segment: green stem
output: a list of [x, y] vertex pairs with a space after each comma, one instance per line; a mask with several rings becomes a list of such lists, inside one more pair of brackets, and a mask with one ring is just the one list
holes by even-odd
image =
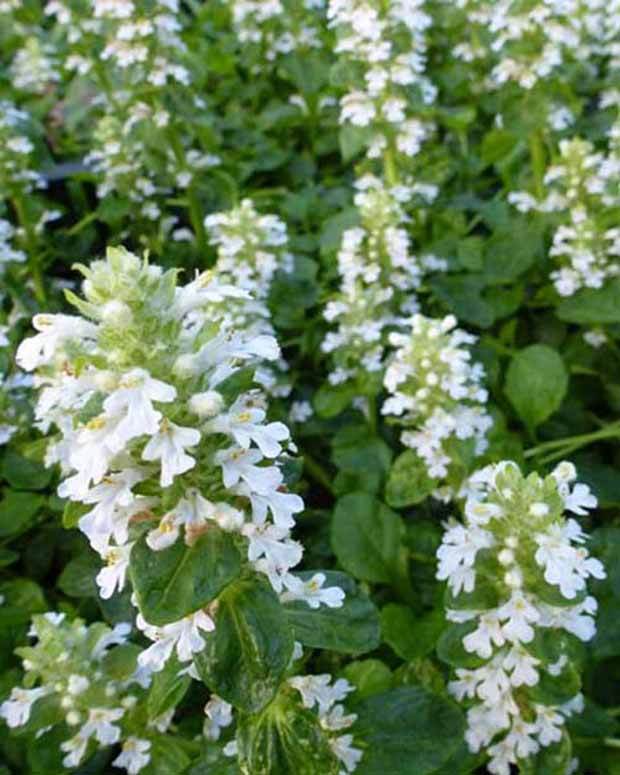
[[323, 466], [319, 463], [306, 452], [303, 455], [304, 468], [311, 477], [320, 484], [333, 496], [335, 496], [335, 491], [332, 483], [332, 479]]
[[523, 456], [528, 458], [547, 453], [551, 453], [550, 459], [554, 459], [568, 453], [587, 445], [608, 438], [620, 437], [620, 421], [616, 421], [597, 431], [542, 443], [525, 451]]
[[543, 200], [545, 192], [544, 179], [546, 165], [545, 162], [545, 154], [544, 147], [541, 135], [539, 131], [535, 131], [530, 134], [529, 141], [530, 154], [534, 177], [536, 195], [539, 200]]
[[44, 283], [42, 271], [39, 262], [39, 256], [37, 248], [37, 239], [35, 231], [27, 213], [27, 209], [20, 197], [15, 197], [12, 201], [19, 222], [25, 231], [26, 237], [28, 257], [28, 268], [33, 281], [34, 290], [36, 299], [41, 305], [45, 305], [47, 301], [47, 295]]
[[398, 172], [394, 152], [391, 147], [384, 152], [384, 168], [386, 180], [389, 186], [396, 186], [398, 183]]
[[620, 748], [620, 739], [618, 738], [612, 738], [608, 737], [603, 739], [603, 741], [606, 746], [614, 748]]

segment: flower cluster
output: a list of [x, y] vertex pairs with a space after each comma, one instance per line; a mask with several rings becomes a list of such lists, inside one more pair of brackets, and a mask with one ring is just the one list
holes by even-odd
[[11, 368], [14, 357], [11, 338], [11, 332], [21, 316], [20, 312], [15, 307], [8, 316], [5, 323], [0, 324], [0, 447], [8, 443], [20, 429], [24, 429], [31, 423], [31, 398], [32, 376]]
[[[64, 476], [58, 494], [84, 506], [78, 525], [107, 564], [96, 578], [105, 599], [125, 586], [130, 553], [138, 532], [148, 525], [147, 545], [155, 553], [182, 541], [191, 546], [206, 531], [217, 528], [237, 535], [244, 546], [249, 565], [267, 575], [275, 592], [338, 606], [343, 601], [340, 590], [313, 589], [289, 572], [302, 557], [302, 546], [290, 537], [296, 514], [304, 508], [302, 498], [287, 491], [280, 463], [290, 435], [283, 423], [266, 421], [266, 402], [260, 391], [227, 389], [227, 380], [243, 367], [250, 371], [264, 360], [276, 360], [280, 352], [274, 337], [224, 328], [213, 311], [215, 302], [243, 297], [246, 293], [211, 274], [201, 275], [185, 286], [176, 287], [176, 271], [164, 272], [122, 249], [109, 249], [107, 259], [82, 268], [84, 300], [69, 296], [83, 316], [36, 315], [33, 323], [39, 334], [21, 344], [16, 358], [24, 369], [37, 371], [37, 384], [42, 388], [36, 412], [38, 426], [47, 433], [53, 426], [61, 435], [48, 447], [47, 462], [60, 463]], [[187, 661], [205, 645], [200, 632], [214, 629], [208, 612], [199, 610], [178, 621], [155, 628], [140, 615], [137, 624], [157, 642], [141, 656], [141, 662], [159, 670], [175, 648], [180, 661]]]
[[85, 74], [98, 69], [98, 62], [111, 61], [120, 71], [124, 71], [136, 83], [143, 78], [154, 87], [159, 87], [169, 81], [186, 84], [190, 81], [189, 70], [177, 61], [177, 54], [184, 51], [184, 45], [179, 35], [181, 29], [178, 0], [157, 0], [153, 4], [140, 0], [96, 0], [92, 5], [81, 3], [68, 5], [59, 0], [49, 0], [46, 6], [46, 13], [55, 19], [59, 29], [64, 33], [68, 49], [63, 65], [69, 71]]
[[405, 225], [408, 220], [401, 204], [415, 193], [411, 188], [404, 186], [389, 188], [371, 174], [357, 180], [355, 200], [361, 223], [344, 231], [338, 257], [338, 268], [340, 276], [340, 292], [325, 306], [324, 317], [329, 322], [338, 324], [337, 329], [328, 333], [322, 344], [322, 351], [333, 355], [334, 368], [329, 376], [330, 384], [337, 385], [352, 381], [361, 384], [368, 380], [368, 375], [378, 375], [384, 365], [387, 330], [401, 324], [418, 308], [415, 292], [419, 285], [424, 262], [413, 255]]
[[384, 4], [365, 0], [330, 0], [328, 7], [329, 25], [336, 29], [338, 39], [335, 51], [352, 67], [352, 73], [347, 70], [346, 85], [348, 91], [341, 99], [340, 123], [370, 130], [367, 154], [371, 158], [379, 158], [387, 151], [397, 152], [406, 157], [415, 157], [434, 127], [425, 115], [436, 98], [437, 90], [425, 74], [426, 62], [426, 45], [425, 32], [431, 24], [431, 17], [424, 11], [425, 0], [390, 0]]
[[34, 155], [35, 145], [32, 139], [32, 121], [30, 115], [7, 100], [1, 100], [0, 105], [0, 200], [23, 195], [37, 189], [45, 188], [46, 184], [40, 173], [35, 168]]
[[604, 50], [608, 34], [606, 22], [607, 6], [602, 0], [543, 0], [526, 4], [519, 0], [460, 0], [457, 4], [463, 11], [466, 20], [464, 31], [466, 38], [455, 46], [452, 53], [456, 58], [468, 63], [478, 59], [487, 58], [492, 68], [486, 85], [494, 90], [513, 82], [525, 90], [531, 90], [539, 83], [543, 83], [563, 66], [575, 62], [587, 65], [592, 58]]
[[[192, 76], [184, 61], [187, 52], [182, 37], [181, 13], [178, 0], [134, 1], [101, 0], [92, 4], [67, 5], [59, 0], [49, 0], [45, 13], [54, 17], [59, 37], [64, 38], [64, 49], [58, 53], [68, 80], [87, 78], [98, 92], [97, 98], [90, 100], [86, 107], [94, 128], [84, 161], [97, 174], [99, 199], [115, 194], [135, 204], [141, 217], [140, 228], [150, 234], [158, 233], [162, 240], [170, 234], [179, 219], [179, 215], [165, 212], [165, 198], [177, 189], [184, 193], [202, 177], [205, 171], [219, 163], [203, 133], [197, 130], [196, 112], [204, 114], [207, 102], [188, 91]], [[181, 230], [178, 239], [185, 239], [186, 230]]]
[[447, 480], [446, 485], [436, 492], [436, 496], [449, 497], [464, 477], [460, 469], [460, 445], [464, 442], [471, 444], [475, 455], [481, 455], [487, 447], [486, 435], [493, 421], [484, 408], [488, 395], [483, 385], [484, 369], [480, 363], [472, 362], [469, 347], [476, 341], [474, 336], [456, 327], [457, 322], [453, 315], [437, 321], [417, 313], [409, 320], [410, 330], [406, 333], [394, 332], [390, 334], [390, 343], [397, 349], [385, 372], [384, 384], [390, 395], [383, 404], [382, 414], [391, 417], [406, 428], [401, 435], [402, 443], [416, 452], [423, 462], [430, 477], [437, 480]]
[[565, 717], [580, 709], [579, 676], [573, 665], [574, 649], [571, 639], [590, 640], [595, 632], [596, 600], [587, 594], [587, 578], [605, 578], [604, 566], [584, 548], [586, 536], [575, 518], [565, 518], [564, 511], [584, 516], [597, 502], [585, 484], [575, 483], [576, 473], [573, 464], [562, 463], [545, 479], [534, 473], [525, 478], [515, 463], [507, 461], [482, 469], [471, 477], [465, 508], [465, 523], [448, 523], [439, 551], [438, 579], [447, 580], [450, 591], [447, 616], [461, 640], [463, 661], [449, 687], [453, 695], [469, 704], [466, 738], [471, 751], [487, 750], [490, 757], [489, 771], [497, 775], [510, 775], [511, 765], [535, 755], [540, 749], [562, 740]]
[[46, 736], [51, 729], [63, 726], [68, 729], [68, 738], [60, 744], [65, 768], [76, 767], [97, 748], [121, 744], [121, 751], [111, 764], [124, 769], [131, 775], [135, 775], [149, 764], [152, 738], [165, 731], [171, 720], [171, 714], [149, 721], [146, 713], [144, 696], [151, 678], [136, 665], [135, 650], [127, 642], [131, 627], [127, 624], [118, 624], [112, 629], [101, 623], [86, 626], [80, 618], [69, 622], [63, 613], [49, 613], [34, 616], [30, 634], [36, 641], [35, 645], [19, 648], [18, 653], [22, 658], [26, 688], [15, 687], [7, 700], [0, 705], [0, 715], [12, 729], [26, 725], [39, 736]]
[[609, 180], [617, 178], [617, 164], [615, 158], [596, 152], [589, 142], [577, 138], [559, 143], [560, 161], [548, 169], [544, 179], [549, 191], [541, 201], [524, 192], [509, 193], [509, 201], [524, 212], [534, 209], [544, 213], [558, 213], [569, 216], [557, 227], [549, 254], [561, 265], [550, 274], [556, 290], [562, 296], [571, 296], [582, 288], [600, 288], [608, 278], [616, 276], [620, 273], [620, 230], [614, 226], [610, 228], [605, 222], [608, 209], [620, 205], [620, 192], [612, 188]]
[[[247, 199], [231, 211], [208, 215], [205, 219], [205, 227], [209, 235], [210, 243], [217, 248], [216, 272], [221, 282], [230, 283], [245, 291], [246, 295], [234, 300], [227, 299], [221, 306], [222, 325], [228, 328], [272, 336], [274, 332], [270, 317], [267, 301], [273, 279], [277, 271], [291, 272], [294, 268], [294, 256], [287, 250], [288, 238], [286, 224], [278, 217], [270, 214], [262, 215], [257, 212], [252, 201]], [[287, 396], [291, 388], [286, 378], [287, 363], [280, 357], [276, 363], [259, 369], [257, 373], [257, 381], [273, 396]]]
[[38, 37], [29, 37], [17, 52], [11, 64], [10, 70], [12, 81], [15, 87], [21, 91], [36, 94], [44, 94], [52, 85], [60, 80], [60, 76], [55, 56], [55, 49], [49, 42], [42, 40]]
[[316, 710], [321, 728], [329, 737], [329, 745], [332, 751], [343, 767], [342, 773], [350, 773], [354, 771], [361, 760], [363, 755], [362, 751], [354, 746], [354, 739], [351, 733], [341, 734], [354, 724], [357, 718], [357, 714], [347, 714], [345, 707], [341, 703], [347, 695], [354, 691], [354, 687], [344, 679], [333, 680], [329, 674], [294, 676], [288, 680], [289, 685], [299, 692], [304, 708]]
[[[229, 0], [233, 26], [239, 42], [247, 53], [249, 49], [258, 49], [260, 62], [273, 63], [279, 56], [300, 50], [319, 49], [323, 47], [321, 20], [318, 14], [323, 8], [326, 0], [303, 0], [303, 2], [292, 2], [285, 0]], [[260, 69], [260, 65], [254, 63], [252, 70]]]

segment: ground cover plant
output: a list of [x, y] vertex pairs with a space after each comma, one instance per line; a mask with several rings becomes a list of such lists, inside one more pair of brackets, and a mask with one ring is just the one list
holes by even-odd
[[620, 766], [620, 2], [593, 0], [0, 0], [0, 775], [136, 775], [467, 775], [615, 775]]

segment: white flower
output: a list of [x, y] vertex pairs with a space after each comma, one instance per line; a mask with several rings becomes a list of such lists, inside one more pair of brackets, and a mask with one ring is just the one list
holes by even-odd
[[506, 639], [512, 643], [516, 643], [520, 642], [527, 643], [532, 641], [534, 637], [534, 628], [531, 626], [540, 619], [540, 615], [536, 607], [530, 603], [524, 595], [519, 592], [514, 592], [509, 600], [497, 610], [497, 616], [502, 620], [508, 619], [502, 626], [502, 632]]
[[137, 624], [154, 643], [139, 655], [138, 661], [141, 666], [150, 668], [154, 672], [161, 671], [175, 648], [180, 662], [186, 662], [191, 660], [194, 654], [203, 650], [206, 642], [200, 632], [212, 632], [216, 627], [211, 617], [204, 611], [200, 610], [176, 622], [159, 627], [148, 624], [139, 614]]
[[0, 446], [7, 444], [16, 432], [19, 429], [15, 426], [7, 424], [0, 424]]
[[178, 426], [164, 418], [157, 433], [151, 437], [142, 454], [143, 459], [149, 461], [160, 460], [161, 464], [160, 484], [163, 488], [171, 485], [175, 476], [186, 472], [195, 466], [196, 460], [185, 452], [186, 448], [194, 447], [200, 442], [201, 434], [197, 429]]
[[255, 492], [244, 482], [236, 486], [235, 491], [239, 494], [248, 497], [252, 506], [252, 519], [258, 526], [265, 523], [270, 511], [277, 528], [290, 529], [295, 523], [293, 515], [304, 510], [304, 503], [300, 496], [293, 493], [283, 492], [283, 478], [280, 472], [276, 470], [278, 477], [273, 479], [273, 489], [261, 493]]
[[335, 738], [331, 738], [329, 742], [331, 749], [336, 756], [343, 764], [347, 772], [353, 772], [361, 760], [363, 755], [362, 751], [353, 746], [353, 736], [349, 734]]
[[150, 751], [151, 745], [150, 741], [131, 736], [122, 743], [122, 751], [112, 762], [113, 766], [126, 769], [129, 775], [135, 775], [149, 763], [150, 759]]
[[116, 451], [120, 451], [132, 439], [146, 434], [152, 436], [158, 432], [163, 414], [153, 408], [153, 402], [169, 403], [174, 400], [177, 394], [173, 386], [152, 378], [147, 371], [138, 368], [124, 374], [117, 388], [104, 400], [104, 409], [112, 416], [123, 416], [107, 444]]
[[144, 479], [144, 473], [138, 469], [131, 468], [117, 473], [109, 474], [98, 484], [93, 487], [80, 498], [82, 502], [88, 504], [96, 504], [94, 508], [81, 517], [78, 524], [80, 528], [88, 537], [92, 546], [98, 550], [108, 544], [111, 537], [121, 544], [126, 542], [128, 537], [128, 518], [134, 505], [137, 512], [140, 508], [139, 504], [144, 505], [143, 501], [133, 495], [131, 488], [137, 483]]
[[205, 429], [211, 432], [229, 434], [242, 449], [249, 449], [252, 442], [257, 446], [265, 457], [272, 458], [276, 457], [281, 453], [282, 449], [280, 442], [288, 439], [290, 435], [287, 427], [281, 422], [263, 424], [266, 416], [264, 409], [252, 406], [247, 399], [252, 397], [241, 395], [230, 408], [227, 414], [217, 416], [206, 424]]
[[564, 496], [564, 505], [567, 510], [579, 515], [586, 515], [588, 509], [596, 508], [597, 504], [597, 499], [591, 492], [588, 486], [582, 483], [576, 483], [571, 492], [567, 492]]
[[96, 340], [98, 329], [96, 325], [76, 316], [38, 314], [33, 317], [33, 325], [40, 333], [22, 342], [17, 351], [16, 360], [21, 369], [31, 371], [52, 361], [59, 346], [65, 341], [71, 339]]
[[438, 580], [447, 580], [454, 594], [459, 594], [463, 586], [468, 592], [473, 590], [474, 573], [468, 574], [466, 570], [473, 567], [478, 552], [482, 549], [491, 547], [494, 543], [493, 535], [486, 530], [475, 526], [465, 527], [455, 522], [444, 533], [443, 542], [437, 552], [439, 563], [437, 574]]
[[82, 727], [79, 734], [84, 737], [88, 738], [94, 735], [95, 739], [102, 745], [112, 745], [119, 741], [121, 732], [120, 728], [112, 723], [121, 719], [125, 712], [125, 708], [90, 708], [87, 721]]
[[326, 579], [325, 574], [321, 573], [315, 573], [312, 578], [304, 582], [299, 578], [291, 574], [287, 575], [284, 581], [287, 591], [282, 594], [280, 598], [282, 602], [301, 600], [307, 603], [312, 609], [318, 609], [322, 604], [326, 605], [330, 608], [340, 608], [343, 604], [345, 594], [341, 588], [335, 586], [326, 588], [322, 587]]
[[252, 448], [247, 450], [237, 447], [231, 447], [217, 453], [215, 459], [221, 465], [224, 484], [227, 488], [232, 488], [241, 481], [245, 482], [252, 491], [262, 495], [268, 495], [282, 483], [282, 476], [280, 471], [272, 466], [259, 466], [255, 464], [262, 461], [263, 457], [259, 450]]
[[105, 599], [111, 598], [115, 591], [122, 591], [125, 585], [131, 551], [134, 542], [128, 544], [119, 546], [111, 546], [103, 554], [106, 564], [98, 573], [96, 577], [96, 582], [99, 588], [101, 597]]
[[32, 705], [39, 699], [49, 693], [49, 689], [45, 687], [41, 687], [28, 690], [16, 687], [12, 689], [9, 699], [5, 700], [0, 707], [0, 714], [5, 720], [9, 727], [14, 728], [26, 724], [30, 717]]
[[317, 705], [320, 714], [327, 713], [334, 704], [345, 699], [347, 695], [354, 691], [354, 687], [344, 679], [339, 679], [332, 683], [332, 678], [329, 674], [313, 675], [295, 676], [289, 679], [288, 683], [300, 692], [304, 706], [309, 709]]
[[177, 541], [180, 532], [179, 528], [181, 523], [180, 519], [175, 512], [171, 512], [162, 517], [157, 527], [149, 531], [146, 538], [146, 542], [150, 549], [154, 551], [161, 551], [166, 549], [173, 545]]
[[484, 613], [480, 616], [477, 628], [463, 638], [463, 645], [466, 651], [475, 653], [482, 658], [489, 658], [493, 652], [493, 645], [498, 646], [503, 646], [506, 641], [498, 614], [493, 611]]
[[207, 718], [204, 725], [204, 733], [208, 740], [217, 741], [220, 737], [222, 729], [228, 727], [232, 722], [232, 705], [231, 705], [214, 694], [205, 706], [204, 711]]
[[89, 736], [83, 736], [81, 729], [77, 735], [63, 742], [60, 746], [61, 750], [67, 754], [63, 759], [63, 765], [66, 767], [76, 767], [81, 763], [87, 748], [89, 740]]
[[242, 529], [242, 534], [249, 538], [248, 559], [253, 563], [263, 557], [273, 566], [277, 573], [282, 574], [299, 563], [301, 559], [303, 551], [301, 544], [290, 539], [288, 530], [283, 529], [273, 525], [267, 524], [263, 526], [258, 526], [248, 522]]

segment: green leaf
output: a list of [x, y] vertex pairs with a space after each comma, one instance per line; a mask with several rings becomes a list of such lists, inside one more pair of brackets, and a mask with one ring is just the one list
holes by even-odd
[[151, 747], [150, 752], [151, 758], [148, 765], [148, 771], [149, 775], [180, 775], [189, 767], [191, 760], [186, 751], [184, 741], [167, 734], [158, 736], [151, 740]]
[[328, 218], [323, 222], [320, 240], [320, 251], [322, 256], [328, 256], [338, 250], [345, 230], [358, 225], [360, 216], [356, 207], [351, 207]]
[[[543, 240], [541, 228], [530, 224], [531, 218], [514, 217], [506, 227], [497, 230], [486, 243], [485, 247], [483, 275], [486, 283], [492, 284], [513, 282], [543, 256]], [[515, 233], [519, 234], [519, 240], [514, 239]]]
[[[297, 257], [293, 271], [276, 273], [271, 284], [268, 301], [274, 324], [279, 328], [289, 328], [303, 325], [307, 308], [315, 304], [319, 290], [316, 278], [318, 267], [316, 262], [304, 257]], [[295, 305], [290, 304], [289, 300], [295, 298]]]
[[83, 516], [90, 510], [90, 507], [84, 504], [72, 501], [67, 501], [64, 507], [62, 519], [63, 528], [69, 529], [77, 527], [80, 519]]
[[399, 516], [371, 495], [364, 493], [351, 493], [338, 500], [334, 511], [331, 534], [332, 547], [340, 563], [349, 573], [362, 580], [380, 583], [387, 583], [391, 581], [397, 567], [403, 529]]
[[[596, 582], [596, 589], [602, 588], [607, 590], [616, 597], [620, 598], [620, 564], [617, 560], [620, 555], [620, 528], [616, 527], [599, 527], [592, 533], [591, 538], [590, 549], [593, 554], [600, 558], [604, 565], [607, 573], [607, 578], [600, 582]], [[579, 468], [579, 480], [581, 481], [581, 471]]]
[[332, 386], [328, 384], [323, 384], [315, 393], [313, 399], [314, 408], [319, 416], [323, 418], [329, 418], [334, 417], [344, 411], [350, 404], [354, 396], [354, 389], [349, 385]]
[[12, 564], [18, 560], [20, 555], [16, 552], [6, 549], [0, 547], [0, 568], [7, 567]]
[[569, 381], [567, 371], [561, 356], [549, 346], [537, 344], [523, 349], [513, 357], [507, 372], [505, 392], [519, 416], [529, 428], [533, 429], [553, 414], [560, 406], [566, 393]]
[[238, 581], [228, 587], [219, 598], [215, 619], [216, 629], [207, 639], [206, 649], [196, 656], [196, 666], [201, 677], [211, 690], [238, 708], [247, 712], [256, 712], [263, 708], [275, 695], [292, 655], [294, 639], [283, 607], [269, 584], [258, 576]]
[[604, 508], [616, 506], [620, 506], [620, 478], [616, 467], [594, 461], [584, 455], [577, 458], [571, 458], [577, 468], [579, 476], [579, 481], [589, 485], [597, 498], [599, 506]]
[[31, 460], [18, 454], [12, 450], [7, 450], [2, 460], [1, 473], [2, 477], [14, 488], [20, 490], [43, 490], [49, 485], [54, 471], [46, 468], [43, 464]]
[[592, 643], [592, 653], [596, 659], [604, 659], [620, 656], [620, 601], [616, 598], [607, 598], [600, 601], [597, 616], [597, 630], [596, 635]]
[[[323, 605], [313, 610], [306, 602], [298, 601], [285, 605], [286, 616], [296, 640], [309, 647], [327, 649], [341, 653], [360, 654], [375, 649], [379, 644], [379, 622], [377, 610], [367, 596], [360, 591], [354, 581], [344, 574], [331, 571], [323, 572], [326, 577], [324, 587], [339, 586], [345, 593], [345, 599], [341, 608], [329, 608]], [[315, 571], [296, 574], [306, 581], [314, 575]]]
[[344, 670], [344, 677], [356, 687], [355, 696], [356, 699], [362, 699], [371, 695], [386, 691], [392, 687], [393, 681], [393, 675], [390, 669], [381, 661], [377, 659], [368, 659], [351, 662], [347, 664]]
[[581, 683], [580, 674], [570, 662], [562, 671], [559, 676], [553, 676], [546, 671], [541, 671], [539, 683], [535, 686], [527, 689], [527, 694], [534, 702], [546, 705], [561, 705], [568, 702], [577, 695], [581, 688]]
[[316, 714], [304, 708], [294, 695], [280, 697], [262, 713], [255, 716], [240, 715], [237, 730], [238, 754], [242, 772], [254, 775], [293, 775], [337, 775], [340, 770], [338, 761], [331, 750], [327, 736], [323, 732]]
[[27, 492], [22, 492], [9, 490], [0, 502], [0, 538], [14, 537], [28, 530], [34, 522], [36, 516], [45, 503], [44, 496]]
[[446, 622], [443, 612], [439, 609], [430, 612], [423, 616], [418, 616], [409, 608], [405, 606], [391, 603], [384, 607], [381, 612], [381, 629], [383, 638], [401, 658], [410, 661], [423, 657], [434, 651], [438, 638], [446, 627]]
[[419, 503], [426, 499], [437, 486], [437, 481], [432, 479], [428, 476], [426, 467], [423, 462], [413, 450], [406, 450], [395, 459], [390, 471], [385, 494], [388, 505], [394, 508], [401, 508]]
[[74, 558], [65, 566], [58, 580], [58, 586], [68, 597], [86, 598], [84, 597], [98, 598], [98, 590], [95, 578], [101, 567], [101, 562], [95, 553], [88, 549]]
[[42, 589], [34, 582], [28, 579], [14, 579], [0, 584], [0, 595], [3, 599], [3, 603], [0, 607], [0, 631], [11, 626], [28, 622], [32, 614], [47, 611], [48, 607]]
[[368, 145], [372, 139], [374, 130], [370, 127], [362, 127], [347, 125], [340, 128], [339, 141], [343, 162], [346, 163], [350, 161], [364, 150]]
[[485, 280], [480, 276], [460, 274], [455, 275], [432, 277], [428, 283], [435, 294], [453, 314], [465, 322], [484, 328], [490, 327], [495, 320], [495, 314], [492, 305], [481, 296], [485, 286]]
[[519, 139], [515, 134], [506, 130], [497, 128], [491, 130], [485, 134], [481, 146], [481, 158], [487, 164], [495, 164], [512, 153]]
[[231, 535], [214, 525], [209, 525], [209, 529], [189, 548], [181, 539], [168, 548], [161, 551], [153, 551], [147, 546], [145, 536], [135, 544], [130, 557], [130, 574], [141, 612], [150, 624], [161, 625], [176, 621], [204, 607], [240, 574], [241, 558]]
[[358, 718], [354, 731], [356, 738], [365, 741], [364, 755], [356, 771], [356, 775], [385, 775], [392, 772], [401, 775], [428, 775], [444, 764], [461, 744], [464, 731], [463, 715], [454, 703], [418, 687], [403, 687], [378, 695], [371, 696], [355, 707]]
[[473, 669], [481, 666], [485, 661], [474, 654], [467, 652], [463, 645], [463, 638], [476, 628], [475, 622], [464, 622], [466, 623], [452, 624], [448, 625], [439, 638], [437, 645], [437, 655], [444, 662], [454, 667], [460, 667]]
[[181, 702], [191, 683], [191, 678], [187, 675], [178, 675], [183, 667], [175, 657], [171, 657], [167, 662], [162, 670], [154, 674], [147, 700], [147, 712], [150, 720], [157, 718], [171, 708], [175, 707]]
[[572, 296], [562, 300], [557, 307], [556, 312], [560, 319], [569, 322], [588, 325], [620, 323], [620, 278], [615, 278], [606, 283], [601, 289], [583, 289]]

